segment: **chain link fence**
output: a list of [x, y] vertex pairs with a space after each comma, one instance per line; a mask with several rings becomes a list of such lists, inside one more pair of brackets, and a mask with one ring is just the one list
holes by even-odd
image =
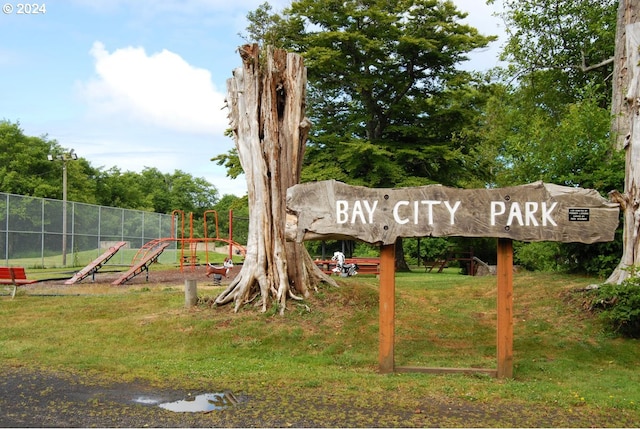
[[[50, 268], [68, 266], [75, 267], [84, 266], [99, 256], [116, 242], [124, 241], [128, 244], [111, 259], [110, 264], [130, 265], [135, 253], [150, 240], [172, 237], [172, 215], [93, 205], [74, 202], [66, 202], [66, 215], [64, 201], [0, 193], [0, 253], [5, 265], [23, 266], [33, 268]], [[175, 263], [177, 256], [175, 241], [158, 259], [159, 263]], [[67, 226], [62, 226], [65, 216]]]

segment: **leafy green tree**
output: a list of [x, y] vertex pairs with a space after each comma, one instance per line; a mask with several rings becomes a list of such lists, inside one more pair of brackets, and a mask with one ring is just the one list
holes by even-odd
[[[527, 82], [537, 89], [536, 103], [553, 106], [559, 103], [570, 103], [575, 94], [580, 92], [586, 87], [598, 86], [602, 88], [601, 107], [609, 108], [612, 84], [613, 56], [615, 43], [617, 0], [504, 0], [502, 18], [505, 23], [509, 37], [502, 53], [502, 59], [508, 63], [508, 74], [513, 78]], [[492, 3], [496, 0], [488, 0]]]
[[615, 188], [623, 177], [617, 174], [620, 158], [615, 155], [609, 131], [613, 60], [615, 41], [617, 0], [569, 0], [560, 2], [548, 0], [504, 0], [502, 17], [506, 23], [509, 36], [501, 57], [509, 63], [502, 76], [514, 85], [504, 85], [489, 104], [485, 115], [488, 146], [498, 149], [501, 168], [497, 176], [498, 185], [516, 184], [539, 180], [571, 186], [594, 187], [604, 192]]
[[[162, 173], [158, 169], [146, 167], [141, 173], [127, 171], [123, 172], [116, 166], [106, 170], [94, 168], [84, 157], [66, 161], [68, 185], [68, 200], [115, 207], [169, 213], [176, 209], [192, 212], [201, 218], [204, 211], [214, 206], [218, 200], [218, 190], [203, 178], [197, 178], [178, 169], [171, 174]], [[43, 137], [26, 136], [18, 124], [0, 120], [0, 191], [22, 195], [58, 199], [62, 199], [62, 175], [63, 163], [57, 157], [70, 153], [56, 141]], [[48, 155], [52, 155], [53, 162], [48, 160]]]
[[173, 174], [165, 176], [167, 181], [171, 203], [175, 209], [180, 209], [186, 212], [192, 212], [201, 218], [205, 210], [209, 209], [214, 206], [218, 200], [218, 193], [214, 186], [209, 183], [203, 178], [196, 178], [189, 174], [179, 170], [175, 170]]
[[[0, 124], [0, 191], [14, 194], [47, 198], [62, 199], [62, 162], [48, 160], [48, 155], [59, 155], [70, 152], [59, 145], [57, 141], [49, 139], [45, 136], [41, 137], [26, 136], [18, 123], [13, 123], [3, 120]], [[74, 201], [90, 203], [95, 202], [95, 190], [94, 183], [91, 179], [97, 172], [85, 160], [67, 161], [68, 191], [68, 199]]]
[[58, 147], [56, 142], [40, 138], [25, 136], [18, 123], [11, 123], [7, 121], [0, 121], [0, 188], [3, 192], [26, 195], [39, 196], [51, 196], [59, 186], [49, 177], [53, 172], [53, 167], [46, 157], [54, 147]]
[[155, 168], [149, 167], [145, 167], [140, 174], [140, 185], [144, 190], [151, 206], [154, 211], [161, 213], [170, 213], [174, 210], [182, 208], [174, 205], [170, 191], [168, 175]]
[[[485, 46], [496, 37], [480, 35], [476, 29], [459, 22], [466, 16], [449, 1], [427, 0], [371, 0], [329, 1], [297, 0], [279, 16], [267, 2], [248, 15], [247, 40], [274, 45], [303, 54], [308, 72], [308, 114], [313, 123], [306, 150], [302, 181], [336, 179], [352, 184], [376, 187], [409, 186], [437, 183], [460, 186], [475, 182], [478, 175], [487, 177], [487, 161], [477, 149], [478, 136], [465, 132], [466, 126], [477, 123], [490, 90], [479, 77], [457, 69], [471, 51]], [[241, 170], [235, 153], [231, 151], [213, 159], [226, 166], [230, 177], [237, 177]]]
[[[540, 180], [564, 185], [598, 189], [604, 193], [620, 187], [624, 179], [624, 159], [614, 148], [610, 131], [611, 76], [613, 65], [611, 59], [614, 51], [616, 18], [616, 2], [612, 0], [574, 0], [559, 2], [544, 0], [503, 1], [505, 11], [503, 15], [510, 36], [503, 53], [503, 59], [510, 62], [503, 75], [507, 84], [498, 89], [486, 108], [483, 148], [496, 154], [497, 160], [495, 182], [497, 186], [515, 185]], [[594, 254], [607, 255], [620, 250], [620, 242], [591, 245], [542, 243], [518, 245], [515, 261], [535, 268], [585, 271], [601, 275], [603, 271], [612, 269], [612, 258], [593, 257]]]
[[139, 174], [132, 172], [122, 172], [118, 167], [114, 167], [100, 172], [97, 181], [97, 188], [98, 204], [107, 206], [131, 209], [148, 210], [152, 212], [153, 208], [149, 200], [148, 195], [141, 186]]
[[170, 213], [174, 210], [181, 210], [187, 213], [193, 213], [200, 219], [205, 210], [214, 206], [218, 198], [215, 187], [202, 178], [196, 178], [185, 172], [176, 169], [173, 174], [163, 173], [155, 168], [146, 167], [141, 173], [127, 171], [122, 173], [116, 166], [101, 172], [98, 179], [98, 188], [99, 204], [111, 206], [151, 211], [162, 213]]
[[618, 186], [623, 179], [623, 157], [612, 148], [609, 130], [611, 118], [608, 110], [599, 106], [600, 102], [597, 96], [588, 93], [568, 104], [555, 106], [554, 112], [531, 103], [530, 88], [524, 85], [510, 92], [505, 90], [487, 104], [484, 135], [487, 147], [497, 147], [498, 161], [496, 168], [495, 181], [498, 186], [507, 186], [527, 183], [539, 180], [563, 185], [597, 189], [606, 192]]
[[[233, 221], [232, 233], [234, 241], [241, 243], [246, 243], [248, 234], [248, 224], [247, 220], [249, 215], [248, 200], [246, 196], [240, 197], [233, 195], [224, 195], [215, 205], [213, 208], [218, 213], [218, 235], [222, 238], [228, 238], [229, 232], [229, 212], [232, 211]], [[215, 236], [216, 231], [208, 217], [208, 224], [209, 228], [208, 237]]]

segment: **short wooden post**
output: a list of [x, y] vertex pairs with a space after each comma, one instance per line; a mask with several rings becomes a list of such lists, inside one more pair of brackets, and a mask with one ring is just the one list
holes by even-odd
[[511, 239], [503, 239], [498, 239], [497, 256], [497, 378], [511, 378], [513, 375], [513, 245]]
[[380, 266], [379, 289], [380, 291], [379, 312], [379, 373], [392, 373], [394, 368], [395, 302], [395, 245], [382, 245], [380, 255]]
[[197, 281], [195, 280], [185, 279], [185, 307], [189, 308], [195, 306], [197, 303]]

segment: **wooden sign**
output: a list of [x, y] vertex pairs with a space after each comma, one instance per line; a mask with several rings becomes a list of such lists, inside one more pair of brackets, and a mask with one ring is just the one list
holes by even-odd
[[[394, 189], [377, 189], [348, 185], [333, 180], [296, 185], [287, 189], [287, 202], [286, 239], [292, 241], [335, 239], [356, 239], [381, 246], [380, 259], [380, 318], [379, 367], [381, 374], [395, 371], [440, 373], [483, 372], [500, 378], [513, 377], [513, 255], [512, 240], [529, 241], [550, 241], [590, 243], [613, 240], [619, 217], [619, 205], [606, 200], [595, 190], [568, 187], [538, 182], [525, 185], [495, 189], [457, 189], [439, 185]], [[396, 367], [394, 362], [395, 324], [395, 242], [398, 237], [423, 237], [428, 236], [498, 237], [497, 278], [497, 365], [495, 369], [471, 368]]]
[[522, 241], [548, 241], [589, 243], [612, 241], [619, 221], [619, 205], [606, 200], [595, 190], [569, 187], [539, 182], [518, 186], [493, 189], [461, 189], [435, 185], [408, 188], [380, 189], [349, 185], [333, 180], [295, 185], [287, 190], [287, 239], [293, 241], [328, 239], [356, 239], [373, 244], [393, 244], [398, 237], [456, 236], [505, 238]]

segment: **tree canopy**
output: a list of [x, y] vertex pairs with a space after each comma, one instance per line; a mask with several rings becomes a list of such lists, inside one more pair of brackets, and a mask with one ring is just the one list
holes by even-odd
[[[204, 210], [212, 208], [219, 199], [217, 189], [203, 178], [197, 178], [177, 169], [174, 173], [163, 173], [154, 167], [146, 167], [140, 173], [127, 171], [123, 173], [117, 166], [109, 169], [95, 168], [83, 157], [76, 160], [67, 162], [68, 186], [68, 199], [72, 201], [116, 207], [168, 213], [178, 209], [196, 214], [201, 216]], [[25, 135], [19, 124], [3, 120], [0, 124], [0, 191], [15, 194], [58, 199], [62, 199], [62, 162], [48, 161], [48, 155], [60, 155], [70, 152], [56, 141], [45, 136], [35, 137]]]
[[[496, 158], [494, 181], [497, 186], [515, 185], [540, 180], [564, 185], [598, 189], [603, 194], [620, 187], [624, 180], [624, 155], [616, 149], [610, 130], [611, 118], [610, 108], [613, 82], [613, 58], [615, 46], [617, 0], [574, 0], [559, 2], [544, 0], [505, 0], [503, 16], [509, 37], [501, 55], [507, 66], [498, 71], [502, 83], [486, 107], [481, 134], [483, 147]], [[617, 241], [593, 246], [548, 243], [518, 244], [515, 249], [517, 262], [530, 268], [556, 268], [585, 271], [601, 275], [614, 268], [621, 244]]]
[[[313, 124], [309, 138], [302, 175], [302, 181], [332, 178], [350, 183], [375, 187], [408, 186], [431, 183], [459, 184], [481, 172], [475, 169], [477, 153], [466, 135], [461, 134], [464, 125], [473, 120], [487, 95], [480, 80], [458, 67], [472, 50], [485, 46], [496, 37], [480, 35], [476, 29], [460, 22], [466, 16], [449, 1], [429, 0], [404, 0], [391, 2], [384, 0], [315, 1], [296, 0], [280, 14], [273, 13], [268, 2], [248, 15], [248, 40], [273, 44], [303, 55], [308, 72], [308, 114]], [[230, 153], [215, 158], [233, 172], [235, 154]]]
[[[617, 0], [504, 0], [502, 16], [509, 36], [500, 58], [508, 63], [507, 70], [512, 78], [526, 79], [535, 83], [540, 96], [536, 100], [554, 100], [565, 103], [571, 101], [574, 96], [587, 86], [603, 86], [602, 107], [609, 107], [612, 84], [613, 55], [615, 44]], [[492, 3], [496, 0], [488, 0]]]

